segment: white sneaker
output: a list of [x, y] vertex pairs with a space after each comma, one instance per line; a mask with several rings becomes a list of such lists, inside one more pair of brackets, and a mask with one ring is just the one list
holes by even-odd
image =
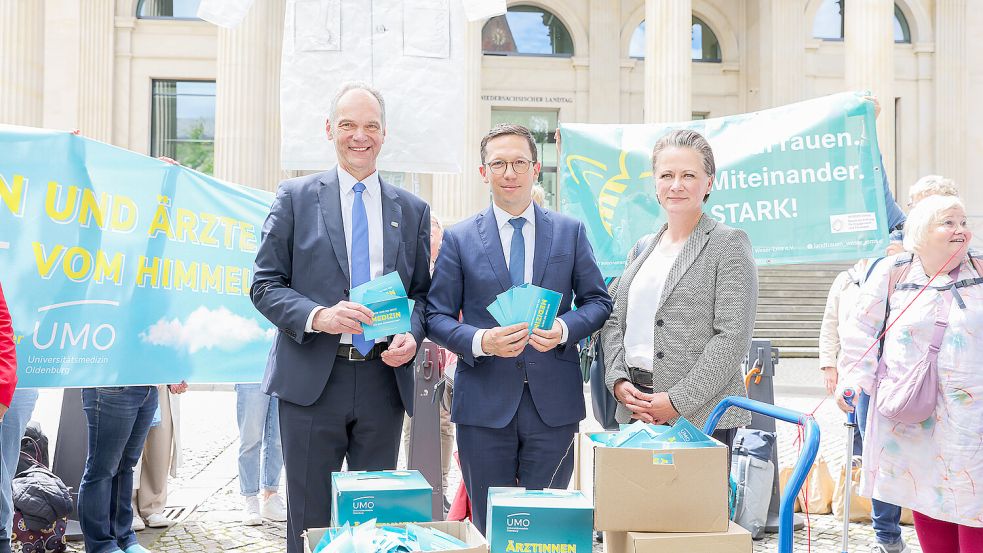
[[142, 518], [134, 513], [131, 524], [131, 530], [136, 532], [144, 530], [146, 526]]
[[249, 496], [244, 498], [244, 509], [242, 515], [241, 524], [248, 526], [257, 526], [263, 524], [263, 519], [260, 513], [260, 509], [259, 498], [256, 496]]
[[910, 553], [910, 549], [904, 541], [901, 541], [896, 544], [886, 545], [888, 544], [875, 543], [871, 549], [871, 553]]
[[283, 522], [287, 520], [286, 505], [281, 495], [275, 493], [262, 501], [260, 512], [263, 518], [276, 522]]
[[153, 513], [146, 518], [146, 526], [153, 528], [164, 528], [169, 527], [175, 524], [175, 521], [170, 520], [166, 516], [161, 513]]

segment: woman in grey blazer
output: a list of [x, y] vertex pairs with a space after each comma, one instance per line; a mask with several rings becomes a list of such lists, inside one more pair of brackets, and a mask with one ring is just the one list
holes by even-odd
[[[611, 286], [615, 309], [600, 333], [605, 355], [605, 383], [618, 401], [617, 420], [623, 423], [635, 418], [654, 424], [672, 424], [681, 415], [701, 428], [718, 402], [727, 395], [745, 395], [741, 365], [749, 346], [755, 316], [757, 296], [757, 274], [749, 239], [743, 231], [728, 227], [707, 216], [702, 210], [712, 188], [715, 166], [712, 150], [703, 135], [691, 130], [675, 130], [658, 140], [653, 151], [653, 176], [658, 200], [669, 220], [656, 234], [643, 237], [629, 255], [623, 276]], [[748, 412], [731, 408], [720, 421], [714, 437], [730, 446], [737, 428], [751, 421]]]

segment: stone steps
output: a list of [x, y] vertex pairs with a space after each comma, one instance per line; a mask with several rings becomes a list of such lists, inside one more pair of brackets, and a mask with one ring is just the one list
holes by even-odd
[[818, 337], [828, 292], [833, 280], [842, 271], [852, 266], [852, 262], [842, 263], [789, 265], [759, 267], [759, 293], [755, 327], [753, 335], [756, 339], [770, 339], [773, 346], [779, 349], [782, 357], [794, 358], [799, 357], [814, 358], [818, 356]]

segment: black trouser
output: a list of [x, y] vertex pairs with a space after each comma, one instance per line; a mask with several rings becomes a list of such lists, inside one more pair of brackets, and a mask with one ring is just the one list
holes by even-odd
[[368, 361], [352, 361], [336, 358], [330, 377], [320, 397], [311, 406], [303, 406], [280, 400], [279, 407], [281, 438], [287, 482], [287, 553], [303, 553], [302, 532], [307, 529], [330, 526], [331, 473], [340, 471], [344, 460], [348, 461], [348, 470], [388, 470], [396, 468], [404, 410], [399, 395], [394, 370], [379, 359]]

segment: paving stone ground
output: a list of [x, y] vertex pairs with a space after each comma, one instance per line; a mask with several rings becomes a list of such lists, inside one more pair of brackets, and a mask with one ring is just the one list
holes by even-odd
[[[211, 552], [215, 551], [276, 552], [285, 550], [285, 523], [267, 522], [261, 526], [249, 527], [240, 524], [240, 503], [236, 459], [238, 445], [235, 421], [235, 393], [230, 391], [190, 391], [182, 397], [182, 446], [185, 462], [171, 482], [167, 513], [179, 521], [168, 529], [148, 529], [138, 533], [139, 541], [153, 552], [168, 553]], [[792, 393], [776, 391], [776, 404], [803, 412], [813, 412], [822, 430], [821, 453], [835, 474], [843, 464], [846, 434], [842, 415], [831, 401], [822, 402], [821, 390], [817, 386], [813, 384], [786, 386]], [[811, 533], [804, 529], [795, 533], [794, 551], [841, 552], [841, 521], [832, 515], [813, 515], [809, 517]], [[791, 465], [798, 452], [796, 427], [779, 423], [780, 465]], [[869, 523], [851, 523], [850, 551], [868, 552], [873, 541], [873, 532]], [[778, 552], [777, 534], [754, 543], [754, 552]], [[903, 537], [914, 552], [920, 552], [913, 527], [903, 527]], [[451, 476], [451, 489], [460, 484], [460, 473], [455, 469]], [[589, 414], [583, 430], [597, 429]], [[71, 545], [71, 551], [84, 551], [80, 542]], [[601, 553], [601, 544], [596, 544], [594, 553]], [[40, 409], [46, 400], [43, 396]]]

